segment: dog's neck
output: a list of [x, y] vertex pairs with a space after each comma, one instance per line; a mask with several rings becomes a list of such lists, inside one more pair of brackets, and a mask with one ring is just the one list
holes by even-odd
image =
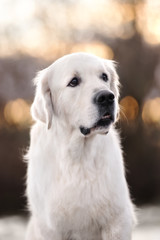
[[[68, 156], [69, 156], [69, 158], [75, 161], [78, 161], [83, 159], [85, 155], [90, 153], [92, 156], [92, 150], [95, 154], [95, 149], [98, 148], [103, 148], [105, 141], [104, 142], [105, 137], [110, 137], [108, 136], [98, 134], [94, 134], [87, 136], [82, 135], [79, 128], [69, 128], [68, 125], [62, 125], [60, 122], [56, 121], [58, 122], [55, 121], [48, 133], [52, 139], [56, 139], [56, 142], [54, 143], [54, 147], [63, 154], [63, 153]], [[99, 141], [96, 141], [98, 137]], [[87, 150], [90, 149], [90, 151]], [[65, 148], [63, 147], [66, 146]]]

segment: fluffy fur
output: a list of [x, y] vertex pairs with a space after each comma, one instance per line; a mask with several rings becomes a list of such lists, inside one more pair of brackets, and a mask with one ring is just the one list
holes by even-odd
[[[39, 73], [35, 79], [36, 89], [35, 98], [31, 110], [32, 115], [36, 122], [31, 131], [31, 140], [29, 150], [27, 156], [28, 161], [27, 184], [27, 193], [29, 206], [31, 213], [31, 217], [27, 233], [26, 240], [130, 240], [135, 217], [125, 178], [122, 155], [119, 137], [114, 127], [115, 122], [119, 111], [118, 104], [119, 91], [118, 88], [119, 80], [113, 62], [109, 60], [105, 60], [89, 54], [81, 53], [77, 53], [62, 57], [50, 66]], [[95, 124], [103, 117], [100, 113], [98, 104], [93, 101], [95, 95], [102, 91], [114, 94], [112, 110], [107, 110], [107, 104], [105, 109], [110, 112], [105, 115], [105, 126], [99, 126]], [[73, 87], [69, 83], [75, 77], [79, 81], [78, 85]], [[81, 126], [89, 130], [85, 135], [80, 130]], [[107, 82], [103, 78], [103, 73], [107, 74]]]

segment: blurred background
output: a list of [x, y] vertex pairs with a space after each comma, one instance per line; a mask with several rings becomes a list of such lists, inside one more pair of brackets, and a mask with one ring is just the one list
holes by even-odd
[[[32, 123], [29, 111], [34, 95], [34, 89], [32, 81], [37, 71], [41, 70], [63, 55], [74, 52], [81, 51], [92, 53], [104, 58], [117, 60], [121, 84], [121, 116], [117, 127], [121, 129], [121, 135], [125, 161], [127, 179], [133, 201], [140, 209], [141, 227], [146, 220], [154, 226], [158, 226], [153, 232], [159, 231], [157, 235], [148, 238], [149, 232], [145, 236], [135, 233], [135, 239], [142, 239], [160, 240], [160, 113], [160, 0], [154, 0], [47, 0], [43, 1], [37, 0], [1, 0], [0, 5], [0, 190], [0, 235], [2, 240], [13, 239], [13, 230], [14, 234], [19, 224], [23, 235], [27, 219], [18, 217], [26, 214], [25, 183], [26, 165], [23, 161], [23, 156], [29, 144], [29, 130]], [[15, 239], [22, 239], [22, 237], [16, 235]], [[5, 215], [13, 216], [9, 218]]]

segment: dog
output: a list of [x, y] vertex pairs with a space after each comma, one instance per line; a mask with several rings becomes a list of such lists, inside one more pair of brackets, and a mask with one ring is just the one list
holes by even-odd
[[122, 153], [119, 136], [114, 126], [119, 114], [119, 80], [115, 68], [115, 63], [87, 53], [72, 53], [57, 60], [47, 68], [39, 72], [34, 81], [36, 88], [35, 97], [31, 109], [31, 114], [35, 122], [31, 130], [31, 139], [29, 149], [26, 158], [28, 159], [27, 182], [27, 188], [28, 204], [31, 215], [26, 236], [26, 240], [130, 240], [135, 222], [135, 213], [125, 178], [125, 176]]

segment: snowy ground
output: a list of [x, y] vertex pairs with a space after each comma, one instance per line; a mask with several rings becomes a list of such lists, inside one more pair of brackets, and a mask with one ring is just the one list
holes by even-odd
[[[132, 240], [160, 240], [160, 206], [154, 206], [150, 207], [151, 206], [140, 209], [139, 209], [138, 213], [139, 223], [134, 232]], [[20, 216], [9, 216], [11, 217], [6, 217], [0, 218], [0, 240], [24, 240], [25, 233], [28, 220], [27, 218]]]

